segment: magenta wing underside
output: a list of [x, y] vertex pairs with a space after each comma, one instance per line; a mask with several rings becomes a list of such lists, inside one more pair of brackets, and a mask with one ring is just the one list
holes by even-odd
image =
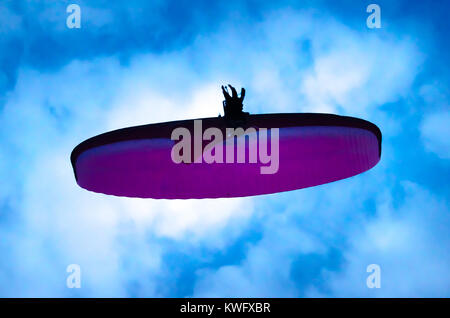
[[[170, 155], [175, 142], [169, 138], [147, 138], [125, 140], [102, 145], [85, 150], [78, 157], [74, 165], [79, 185], [88, 190], [111, 195], [131, 197], [169, 199], [240, 197], [267, 194], [310, 187], [350, 177], [366, 171], [376, 165], [380, 158], [380, 141], [375, 134], [367, 129], [341, 126], [301, 126], [279, 128], [278, 168], [276, 173], [261, 174], [261, 167], [276, 166], [274, 155], [271, 163], [262, 162], [259, 155], [256, 163], [249, 163], [249, 142], [245, 142], [245, 163], [237, 163], [238, 142], [234, 144], [235, 163], [207, 163], [203, 160], [199, 163], [175, 163]], [[224, 141], [215, 147], [222, 147], [223, 156], [230, 150]], [[267, 140], [269, 155], [273, 141], [269, 136]]]

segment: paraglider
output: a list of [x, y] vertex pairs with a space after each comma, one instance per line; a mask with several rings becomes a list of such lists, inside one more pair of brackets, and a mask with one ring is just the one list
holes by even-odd
[[81, 187], [95, 192], [119, 196], [162, 199], [192, 199], [251, 196], [299, 189], [327, 183], [350, 177], [366, 171], [377, 164], [381, 155], [381, 132], [377, 126], [367, 121], [352, 117], [315, 113], [265, 114], [253, 115], [243, 111], [244, 88], [239, 96], [234, 88], [230, 86], [231, 93], [222, 85], [224, 97], [224, 117], [208, 118], [167, 122], [131, 127], [108, 132], [89, 139], [76, 146], [71, 155], [71, 160], [76, 180]]

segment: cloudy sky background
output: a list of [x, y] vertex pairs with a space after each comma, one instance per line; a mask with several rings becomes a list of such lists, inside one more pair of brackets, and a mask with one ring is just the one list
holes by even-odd
[[[449, 203], [450, 115], [449, 100], [450, 74], [448, 1], [376, 1], [381, 7], [382, 29], [367, 29], [367, 1], [185, 1], [106, 1], [1, 1], [0, 12], [0, 297], [18, 297], [329, 297], [450, 297], [450, 207]], [[318, 187], [258, 197], [208, 200], [150, 200], [110, 197], [88, 192], [76, 186], [69, 158], [72, 148], [88, 137], [116, 128], [179, 119], [217, 116], [221, 110], [220, 85], [227, 83], [247, 87], [246, 108], [250, 113], [277, 112], [327, 112], [360, 117], [378, 124], [383, 134], [383, 154], [378, 166], [359, 176]], [[81, 29], [66, 28], [66, 6], [72, 2], [81, 5]], [[367, 265], [375, 263], [381, 266], [381, 289], [366, 288]], [[67, 265], [80, 264], [82, 289], [66, 288]]]

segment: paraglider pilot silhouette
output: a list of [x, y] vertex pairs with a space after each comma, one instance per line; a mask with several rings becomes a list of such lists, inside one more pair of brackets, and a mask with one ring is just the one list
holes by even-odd
[[243, 101], [245, 97], [245, 89], [242, 87], [240, 97], [238, 97], [236, 89], [232, 85], [228, 85], [231, 91], [231, 96], [226, 86], [221, 86], [222, 90], [225, 100], [223, 101], [224, 115], [226, 119], [234, 121], [239, 120], [243, 120], [250, 114], [247, 112], [243, 112]]

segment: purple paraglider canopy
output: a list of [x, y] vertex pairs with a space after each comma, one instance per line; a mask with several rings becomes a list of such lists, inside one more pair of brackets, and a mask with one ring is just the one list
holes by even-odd
[[[329, 114], [294, 113], [286, 114], [245, 115], [245, 120], [233, 124], [245, 130], [244, 134], [229, 135], [230, 122], [222, 118], [209, 118], [152, 124], [120, 129], [85, 140], [72, 151], [71, 159], [77, 183], [83, 188], [95, 192], [119, 196], [164, 199], [174, 199], [240, 197], [267, 194], [310, 187], [350, 177], [366, 171], [377, 164], [381, 155], [381, 133], [377, 126], [365, 120]], [[200, 139], [200, 150], [183, 148], [180, 143], [195, 145]], [[173, 138], [177, 128], [181, 128], [184, 137]], [[215, 137], [205, 136], [209, 128], [214, 128]], [[225, 137], [217, 139], [219, 132]], [[241, 149], [245, 156], [239, 158]], [[261, 142], [267, 136], [265, 145]]]

